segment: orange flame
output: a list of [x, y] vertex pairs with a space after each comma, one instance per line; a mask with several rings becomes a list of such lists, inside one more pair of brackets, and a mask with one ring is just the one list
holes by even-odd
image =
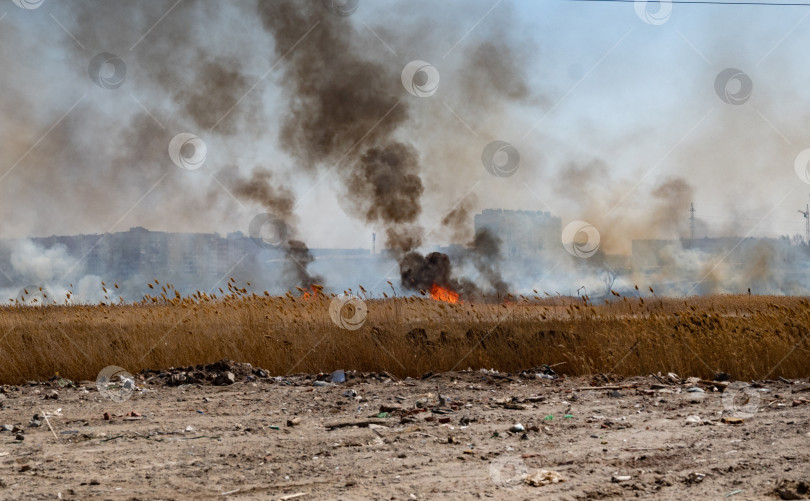
[[440, 301], [446, 302], [454, 304], [459, 301], [459, 294], [455, 292], [437, 285], [436, 283], [431, 286], [430, 292], [431, 298], [435, 300]]
[[301, 299], [306, 300], [310, 300], [315, 299], [323, 295], [321, 291], [324, 287], [316, 284], [312, 284], [310, 288], [312, 292], [306, 291], [302, 294]]

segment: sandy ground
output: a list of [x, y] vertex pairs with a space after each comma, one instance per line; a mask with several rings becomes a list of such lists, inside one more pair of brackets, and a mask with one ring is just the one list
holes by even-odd
[[[447, 373], [420, 380], [400, 380], [377, 374], [351, 374], [343, 384], [314, 386], [315, 376], [264, 378], [235, 370], [236, 382], [230, 385], [186, 384], [167, 386], [165, 374], [136, 376], [138, 389], [121, 402], [113, 401], [90, 381], [62, 388], [59, 381], [2, 387], [0, 421], [24, 431], [0, 431], [0, 499], [482, 499], [583, 499], [590, 498], [723, 499], [804, 498], [810, 476], [810, 390], [810, 381], [771, 381], [740, 388], [738, 382], [720, 392], [708, 384], [649, 377], [615, 381], [603, 377], [546, 379], [477, 372]], [[529, 485], [544, 478], [563, 480], [545, 485]], [[700, 416], [700, 424], [687, 424], [687, 416]], [[509, 431], [519, 422], [527, 431]], [[36, 413], [40, 426], [28, 426]]]

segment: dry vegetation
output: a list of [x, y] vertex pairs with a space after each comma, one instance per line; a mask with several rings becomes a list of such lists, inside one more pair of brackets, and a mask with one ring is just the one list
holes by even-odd
[[610, 373], [627, 376], [669, 371], [706, 377], [723, 370], [737, 379], [797, 378], [810, 376], [807, 335], [810, 330], [810, 305], [805, 298], [752, 296], [716, 296], [676, 299], [616, 297], [610, 302], [595, 304], [577, 298], [518, 296], [499, 304], [461, 302], [454, 305], [422, 297], [367, 299], [368, 317], [360, 330], [342, 330], [331, 321], [328, 311], [331, 296], [320, 295], [270, 297], [231, 284], [218, 296], [201, 293], [182, 298], [170, 285], [155, 283], [156, 297], [148, 297], [136, 305], [77, 305], [30, 307], [11, 306], [0, 309], [0, 384], [52, 377], [55, 372], [72, 379], [92, 379], [107, 365], [119, 365], [134, 373], [145, 368], [163, 368], [212, 362], [224, 358], [248, 362], [278, 374], [329, 371], [340, 368], [367, 371], [387, 371], [401, 376], [470, 368], [492, 368], [511, 372], [544, 364], [559, 364], [557, 371], [571, 375]]

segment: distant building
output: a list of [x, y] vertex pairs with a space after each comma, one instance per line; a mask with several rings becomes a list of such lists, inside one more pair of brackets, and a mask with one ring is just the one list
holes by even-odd
[[507, 258], [547, 258], [561, 251], [561, 218], [553, 215], [549, 212], [494, 209], [484, 209], [481, 214], [475, 215], [474, 222], [475, 232], [486, 228], [502, 240], [502, 255]]

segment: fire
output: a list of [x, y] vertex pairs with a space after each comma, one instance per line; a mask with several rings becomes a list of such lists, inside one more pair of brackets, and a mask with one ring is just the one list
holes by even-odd
[[432, 299], [436, 300], [456, 304], [459, 300], [459, 294], [451, 290], [442, 287], [437, 285], [438, 284], [433, 284], [430, 289], [430, 294]]
[[300, 297], [305, 300], [310, 300], [318, 298], [324, 294], [322, 292], [323, 286], [316, 284], [310, 286], [311, 292], [299, 287], [296, 287], [304, 293]]

